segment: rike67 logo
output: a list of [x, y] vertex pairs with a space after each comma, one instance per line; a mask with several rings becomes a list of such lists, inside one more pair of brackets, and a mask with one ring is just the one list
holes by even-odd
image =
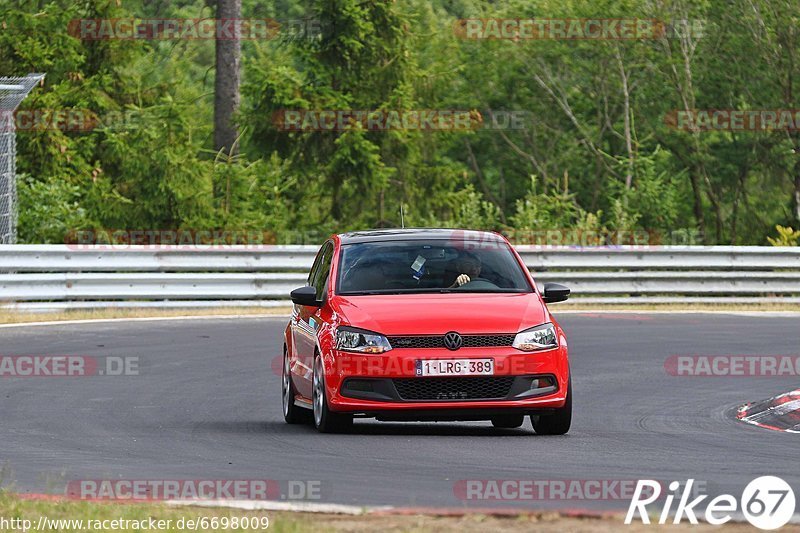
[[[704, 503], [708, 495], [701, 495], [690, 501], [694, 479], [689, 479], [684, 485], [675, 480], [668, 485], [669, 492], [664, 499], [664, 503], [657, 524], [666, 524], [670, 516], [674, 514], [672, 524], [679, 524], [684, 517], [692, 524], [698, 524], [699, 509], [705, 503], [705, 509], [702, 515], [707, 523], [713, 525], [722, 525], [733, 519], [733, 514], [740, 512], [751, 525], [763, 530], [772, 530], [780, 528], [790, 521], [795, 512], [795, 495], [790, 485], [781, 478], [774, 476], [762, 476], [751, 481], [744, 489], [739, 501], [732, 495], [722, 494]], [[637, 514], [643, 524], [651, 524], [647, 506], [657, 501], [661, 496], [661, 484], [654, 480], [638, 480], [624, 523], [630, 525]], [[673, 504], [677, 498], [678, 502], [673, 513]], [[682, 492], [678, 493], [682, 486]]]

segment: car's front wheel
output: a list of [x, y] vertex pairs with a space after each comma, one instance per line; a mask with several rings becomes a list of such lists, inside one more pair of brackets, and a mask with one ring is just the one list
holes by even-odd
[[325, 389], [324, 370], [321, 356], [317, 355], [315, 359], [313, 373], [313, 389], [312, 394], [314, 421], [315, 426], [317, 430], [323, 433], [334, 433], [346, 431], [352, 426], [353, 419], [352, 415], [332, 412], [329, 408]]
[[557, 409], [553, 414], [546, 415], [530, 416], [532, 425], [536, 433], [542, 435], [561, 435], [566, 434], [569, 430], [571, 425], [572, 409], [572, 396], [571, 375], [568, 382], [567, 395], [565, 405], [561, 408]]

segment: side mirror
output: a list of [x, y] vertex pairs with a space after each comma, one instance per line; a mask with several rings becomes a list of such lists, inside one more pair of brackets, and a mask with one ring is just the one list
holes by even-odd
[[300, 305], [316, 307], [321, 307], [321, 302], [316, 299], [316, 289], [311, 286], [304, 286], [291, 291], [290, 296], [293, 303]]
[[570, 293], [570, 289], [560, 284], [549, 282], [544, 284], [543, 293], [543, 301], [546, 303], [552, 303], [566, 301], [569, 297]]

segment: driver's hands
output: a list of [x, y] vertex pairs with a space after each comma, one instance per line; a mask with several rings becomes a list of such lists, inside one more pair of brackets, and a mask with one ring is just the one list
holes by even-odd
[[461, 286], [471, 281], [470, 277], [466, 274], [462, 274], [457, 277], [456, 281], [456, 285], [460, 287]]

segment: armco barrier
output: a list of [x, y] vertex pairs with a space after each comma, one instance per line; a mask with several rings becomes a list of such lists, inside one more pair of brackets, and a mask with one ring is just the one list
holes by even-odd
[[[28, 245], [2, 245], [0, 249], [0, 300], [6, 308], [41, 309], [87, 308], [113, 305], [129, 307], [268, 306], [287, 304], [290, 289], [303, 285], [317, 249], [313, 246], [199, 246], [189, 249], [134, 246], [112, 251], [108, 246]], [[638, 301], [657, 302], [800, 302], [800, 248], [756, 247], [607, 247], [589, 248], [516, 246], [538, 283], [553, 281], [570, 286], [575, 300], [611, 303]]]

